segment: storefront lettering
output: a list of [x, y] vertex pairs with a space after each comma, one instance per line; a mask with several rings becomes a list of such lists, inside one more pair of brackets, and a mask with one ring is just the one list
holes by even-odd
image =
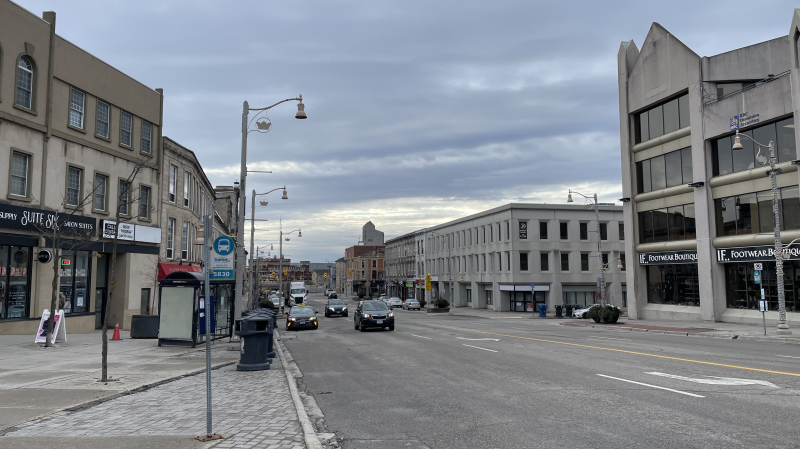
[[657, 265], [681, 263], [697, 263], [697, 251], [680, 251], [678, 252], [643, 253], [639, 253], [639, 261], [640, 265]]
[[51, 230], [57, 227], [64, 228], [65, 233], [74, 234], [83, 234], [94, 235], [97, 221], [95, 218], [79, 216], [60, 215], [56, 212], [47, 211], [12, 205], [0, 204], [0, 227], [5, 228], [21, 229], [39, 231]]
[[[769, 260], [775, 258], [775, 250], [773, 246], [760, 246], [756, 247], [744, 247], [721, 249], [717, 249], [717, 256], [718, 262], [732, 262], [755, 261]], [[796, 247], [785, 248], [784, 246], [782, 253], [784, 259], [800, 259], [800, 248]]]

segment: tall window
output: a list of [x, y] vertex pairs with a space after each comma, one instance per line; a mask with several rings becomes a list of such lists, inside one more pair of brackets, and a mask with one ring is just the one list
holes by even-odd
[[601, 223], [599, 225], [600, 227], [599, 231], [601, 240], [608, 240], [607, 227], [607, 223]]
[[588, 223], [582, 221], [579, 225], [580, 240], [588, 240]]
[[152, 139], [152, 126], [149, 122], [142, 120], [141, 141], [141, 150], [143, 153], [150, 154], [152, 153], [151, 143]]
[[151, 188], [146, 186], [140, 186], [140, 196], [139, 201], [140, 209], [139, 218], [146, 219], [150, 219], [150, 200]]
[[560, 222], [560, 239], [563, 240], [568, 240], [569, 236], [568, 235], [568, 223], [566, 222]]
[[166, 255], [167, 259], [173, 259], [174, 255], [174, 248], [175, 230], [176, 220], [173, 218], [169, 218], [168, 221], [167, 238], [167, 242]]
[[95, 174], [94, 187], [94, 204], [93, 209], [100, 211], [106, 211], [107, 185], [108, 177], [104, 175], [100, 174]]
[[27, 109], [32, 109], [33, 97], [33, 65], [30, 59], [26, 56], [22, 56], [19, 61], [17, 73], [17, 81], [16, 104]]
[[125, 146], [132, 147], [132, 140], [133, 124], [132, 115], [124, 111], [121, 112], [120, 133], [120, 143]]
[[640, 243], [647, 243], [691, 239], [696, 239], [695, 213], [694, 204], [683, 205], [643, 212], [639, 212], [640, 238]]
[[621, 241], [625, 240], [624, 222], [620, 222], [618, 223], [619, 231], [619, 240]]
[[186, 260], [188, 259], [189, 247], [189, 222], [184, 221], [182, 231], [181, 254], [181, 259]]
[[27, 186], [29, 167], [29, 162], [30, 156], [19, 152], [13, 151], [11, 181], [11, 195], [23, 197], [28, 197], [28, 184]]
[[561, 271], [566, 272], [570, 271], [569, 270], [569, 253], [561, 253], [560, 256], [561, 267]]
[[[758, 149], [751, 140], [746, 138], [740, 138], [743, 149], [739, 150], [732, 150], [734, 136], [729, 136], [712, 141], [712, 152], [713, 172], [714, 176], [723, 175], [747, 170], [762, 166], [755, 161]], [[794, 133], [794, 121], [792, 117], [778, 122], [772, 123], [741, 133], [748, 136], [765, 145], [772, 141], [775, 146], [778, 162], [784, 162], [796, 159], [796, 145]], [[761, 149], [762, 155], [766, 155], [769, 150]]]
[[189, 172], [185, 172], [184, 181], [184, 205], [185, 207], [189, 207], [190, 203], [190, 196], [191, 180], [191, 176]]
[[119, 180], [119, 213], [122, 215], [130, 215], [130, 184], [124, 180]]
[[174, 203], [176, 201], [177, 185], [177, 172], [178, 170], [176, 166], [170, 165], [169, 201]]
[[540, 261], [541, 271], [549, 271], [549, 253], [545, 252], [541, 252], [543, 253], [540, 253]]
[[[772, 207], [772, 196], [771, 191], [762, 191], [723, 198], [715, 200], [715, 206], [717, 229], [717, 236], [737, 235], [774, 232], [774, 215]], [[797, 185], [779, 189], [779, 209], [782, 230], [800, 229], [800, 202]]]
[[589, 271], [589, 254], [587, 253], [582, 253], [580, 258], [581, 262], [581, 271]]
[[522, 253], [521, 251], [520, 256], [520, 270], [523, 271], [527, 271], [528, 269], [528, 254], [526, 253]]
[[97, 135], [105, 138], [109, 138], [110, 120], [110, 105], [102, 101], [98, 100], [97, 104], [97, 108], [96, 131]]
[[683, 128], [689, 126], [689, 109], [688, 94], [682, 96], [674, 99], [666, 103], [656, 106], [634, 116], [635, 142], [637, 143], [644, 142]]
[[79, 90], [71, 88], [70, 100], [69, 123], [71, 126], [82, 129], [84, 124], [84, 112], [85, 94]]
[[75, 207], [80, 204], [82, 176], [83, 171], [79, 168], [71, 166], [68, 167], [67, 180], [66, 205]]
[[547, 222], [545, 221], [540, 221], [539, 223], [540, 239], [543, 240], [547, 240], [548, 238], [548, 233]]
[[638, 191], [642, 193], [690, 183], [692, 182], [692, 171], [691, 148], [687, 147], [680, 150], [675, 151], [636, 163]]

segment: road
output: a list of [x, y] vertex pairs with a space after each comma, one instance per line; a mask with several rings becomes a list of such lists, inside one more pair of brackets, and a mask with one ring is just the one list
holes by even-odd
[[[335, 432], [345, 449], [380, 448], [605, 448], [632, 447], [663, 448], [800, 447], [800, 345], [710, 338], [614, 332], [561, 326], [554, 319], [489, 319], [446, 316], [396, 309], [396, 331], [374, 329], [363, 333], [353, 329], [353, 317], [320, 317], [319, 330], [284, 333], [283, 340], [304, 376], [298, 386], [313, 395], [324, 415], [328, 431]], [[324, 296], [313, 293], [307, 302], [323, 313]], [[347, 298], [345, 302], [352, 311], [357, 303]]]

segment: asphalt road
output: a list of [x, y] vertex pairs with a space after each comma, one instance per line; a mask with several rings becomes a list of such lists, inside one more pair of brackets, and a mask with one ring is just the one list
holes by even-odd
[[[324, 415], [328, 430], [335, 433], [345, 449], [366, 448], [609, 448], [628, 447], [667, 448], [800, 447], [800, 345], [710, 338], [614, 332], [561, 326], [553, 319], [489, 319], [444, 316], [396, 309], [396, 329], [359, 332], [353, 329], [353, 316], [325, 318], [321, 313], [319, 330], [284, 333], [284, 342], [304, 375], [298, 386], [313, 395]], [[325, 297], [315, 293], [307, 301], [322, 313]], [[351, 311], [358, 304], [345, 298]]]

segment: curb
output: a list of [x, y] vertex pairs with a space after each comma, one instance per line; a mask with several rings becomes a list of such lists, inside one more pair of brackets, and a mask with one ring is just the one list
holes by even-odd
[[283, 353], [284, 347], [280, 339], [280, 335], [276, 328], [275, 333], [275, 341], [279, 347], [278, 354], [281, 360], [294, 405], [303, 430], [305, 444], [307, 449], [324, 449], [306, 412], [303, 404], [298, 392], [296, 382], [290, 371]]
[[[727, 333], [723, 334], [701, 333], [691, 333], [684, 331], [671, 331], [653, 330], [641, 328], [621, 327], [614, 327], [592, 324], [564, 323], [559, 323], [559, 325], [573, 327], [579, 327], [594, 328], [598, 330], [611, 330], [627, 332], [637, 332], [663, 335], [686, 336], [697, 336], [711, 338], [736, 339], [744, 339], [738, 335]], [[774, 340], [762, 340], [759, 341], [776, 341]], [[800, 345], [800, 340], [796, 342]], [[749, 340], [753, 338], [745, 338]]]
[[[18, 425], [44, 418], [56, 413], [64, 411], [71, 412], [79, 411], [125, 396], [141, 392], [188, 377], [203, 373], [207, 370], [204, 368], [151, 383], [143, 385], [133, 389], [121, 392], [102, 398], [93, 400], [45, 413], [9, 427], [0, 430], [0, 436], [4, 436], [9, 432], [14, 430]], [[220, 363], [212, 366], [211, 369], [215, 370], [235, 363], [239, 360]]]

